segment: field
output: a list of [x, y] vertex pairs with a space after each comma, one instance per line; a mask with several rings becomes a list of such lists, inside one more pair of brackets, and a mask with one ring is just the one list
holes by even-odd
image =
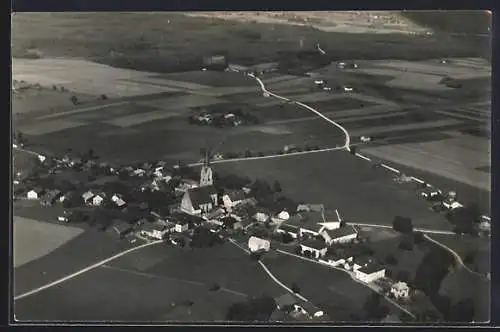
[[[227, 309], [231, 304], [245, 300], [247, 296], [257, 296], [265, 293], [276, 297], [284, 291], [272, 282], [256, 263], [235, 247], [227, 244], [216, 247], [191, 251], [161, 245], [145, 248], [125, 256], [62, 284], [16, 302], [16, 313], [19, 320], [61, 320], [76, 321], [80, 320], [135, 321], [224, 321]], [[215, 292], [210, 292], [209, 288], [215, 282], [222, 288]], [[182, 307], [180, 303], [189, 300], [195, 303], [191, 307]], [[56, 297], [60, 305], [54, 306], [52, 302]], [[170, 303], [177, 303], [177, 308], [172, 307]]]
[[14, 246], [13, 257], [14, 267], [16, 268], [48, 254], [70, 240], [82, 233], [83, 231], [77, 228], [51, 224], [35, 220], [18, 217], [14, 217], [13, 224], [13, 242]]

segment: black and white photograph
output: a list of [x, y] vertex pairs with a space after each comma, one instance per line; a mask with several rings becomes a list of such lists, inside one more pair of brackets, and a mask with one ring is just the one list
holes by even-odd
[[491, 220], [491, 40], [492, 12], [483, 10], [359, 11], [45, 12], [14, 12], [11, 16], [11, 154], [12, 158], [11, 313], [13, 324], [238, 324], [341, 324], [363, 325], [484, 324], [490, 322]]

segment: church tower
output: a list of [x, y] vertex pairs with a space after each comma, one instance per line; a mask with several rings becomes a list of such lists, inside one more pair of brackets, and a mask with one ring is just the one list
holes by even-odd
[[200, 180], [200, 187], [210, 186], [213, 185], [213, 175], [212, 170], [209, 163], [209, 157], [208, 152], [206, 152], [204, 160], [203, 165], [201, 169]]

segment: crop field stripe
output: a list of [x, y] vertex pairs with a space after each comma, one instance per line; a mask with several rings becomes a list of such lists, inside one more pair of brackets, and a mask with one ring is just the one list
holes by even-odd
[[150, 246], [158, 244], [164, 241], [160, 240], [141, 245], [124, 251], [99, 262], [72, 274], [62, 278], [43, 286], [22, 294], [15, 296], [13, 300], [18, 300], [26, 297], [40, 292], [44, 290], [52, 287], [92, 270], [127, 254], [134, 251]]

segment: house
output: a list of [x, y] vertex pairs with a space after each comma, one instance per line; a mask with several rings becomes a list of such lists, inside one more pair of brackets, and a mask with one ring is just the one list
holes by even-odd
[[285, 224], [281, 224], [276, 230], [277, 233], [284, 234], [286, 233], [293, 237], [291, 238], [297, 239], [299, 232], [299, 228], [295, 226], [286, 224], [284, 223]]
[[145, 175], [146, 173], [145, 169], [139, 168], [132, 171], [134, 172], [132, 173], [134, 176], [138, 176], [141, 177]]
[[253, 216], [253, 218], [259, 222], [267, 222], [269, 219], [269, 215], [267, 213], [261, 212], [256, 212]]
[[233, 230], [235, 230], [243, 228], [241, 221], [239, 221], [236, 219], [230, 216], [222, 219], [221, 220], [222, 222], [225, 227], [225, 228]]
[[290, 219], [290, 214], [285, 210], [281, 211], [277, 216], [277, 218], [281, 220], [285, 220], [285, 221]]
[[204, 215], [205, 219], [210, 220], [222, 217], [225, 213], [223, 209], [221, 208], [210, 211], [210, 212]]
[[402, 282], [401, 281], [392, 285], [390, 292], [396, 299], [407, 299], [409, 296], [409, 287], [406, 282]]
[[113, 221], [113, 225], [109, 228], [110, 231], [117, 235], [121, 238], [125, 237], [126, 235], [130, 233], [133, 229], [132, 225], [123, 220], [119, 219], [117, 219]]
[[148, 237], [154, 239], [161, 240], [165, 238], [167, 234], [171, 231], [172, 228], [167, 226], [155, 225], [156, 224], [145, 223], [141, 228], [140, 234], [143, 236]]
[[92, 205], [95, 206], [100, 206], [102, 204], [106, 197], [105, 193], [102, 193], [98, 194], [93, 197], [92, 198]]
[[358, 234], [355, 228], [351, 224], [343, 227], [331, 230], [325, 229], [321, 229], [320, 235], [324, 238], [326, 243], [329, 245], [336, 243], [348, 243], [353, 241], [357, 238]]
[[335, 267], [346, 264], [347, 263], [351, 263], [354, 259], [352, 255], [347, 255], [344, 257], [334, 253], [332, 254], [328, 252], [327, 252], [325, 256], [323, 258], [319, 259], [319, 262], [330, 266]]
[[356, 257], [352, 265], [352, 269], [355, 271], [361, 268], [362, 268], [366, 267], [375, 263], [373, 258], [368, 256], [366, 256]]
[[461, 203], [457, 202], [454, 198], [450, 197], [447, 197], [442, 203], [445, 208], [449, 210], [452, 210], [463, 206]]
[[324, 312], [315, 306], [310, 302], [302, 302], [301, 304], [300, 302], [300, 307], [305, 311], [310, 318], [317, 318], [322, 317], [324, 316]]
[[82, 196], [81, 196], [85, 204], [89, 204], [91, 202], [91, 198], [95, 197], [94, 196], [94, 193], [92, 191], [88, 191], [84, 193], [83, 192]]
[[431, 200], [435, 198], [440, 196], [442, 194], [441, 190], [431, 187], [427, 187], [422, 190], [419, 191], [419, 195], [425, 199], [427, 200]]
[[296, 212], [317, 212], [324, 213], [325, 209], [323, 204], [299, 204], [297, 207], [297, 208]]
[[175, 226], [174, 228], [175, 232], [181, 233], [187, 231], [189, 228], [189, 221], [184, 219], [185, 220], [178, 220], [175, 222]]
[[41, 201], [41, 204], [44, 206], [49, 206], [55, 203], [57, 199], [61, 196], [61, 191], [59, 190], [49, 190], [43, 197]]
[[234, 190], [228, 192], [223, 195], [222, 200], [225, 208], [227, 209], [231, 209], [237, 205], [243, 202], [246, 198], [245, 193], [241, 190]]
[[45, 190], [40, 187], [37, 187], [27, 192], [27, 199], [33, 200], [40, 199], [45, 192]]
[[121, 207], [125, 207], [126, 203], [121, 194], [117, 194], [115, 193], [111, 198], [111, 199], [117, 206], [121, 208]]
[[307, 257], [307, 253], [311, 253], [309, 254], [314, 258], [318, 259], [322, 257], [326, 254], [327, 250], [327, 246], [325, 242], [321, 240], [317, 239], [308, 239], [300, 244], [301, 249], [301, 253]]
[[355, 271], [355, 278], [356, 278], [361, 281], [366, 283], [370, 283], [379, 279], [385, 277], [385, 268], [380, 266], [376, 264], [370, 264], [368, 265], [360, 268], [356, 270]]
[[184, 195], [181, 202], [181, 210], [189, 214], [195, 215], [198, 214], [207, 213], [212, 210], [217, 203], [217, 192], [214, 186], [204, 186], [203, 187], [199, 187], [188, 189]]
[[300, 302], [293, 295], [289, 293], [286, 293], [276, 298], [275, 299], [276, 304], [278, 310], [287, 311], [291, 309], [296, 304]]
[[267, 240], [253, 236], [252, 235], [249, 239], [248, 244], [248, 248], [249, 248], [251, 252], [262, 252], [262, 251], [266, 252], [270, 250], [270, 242]]

